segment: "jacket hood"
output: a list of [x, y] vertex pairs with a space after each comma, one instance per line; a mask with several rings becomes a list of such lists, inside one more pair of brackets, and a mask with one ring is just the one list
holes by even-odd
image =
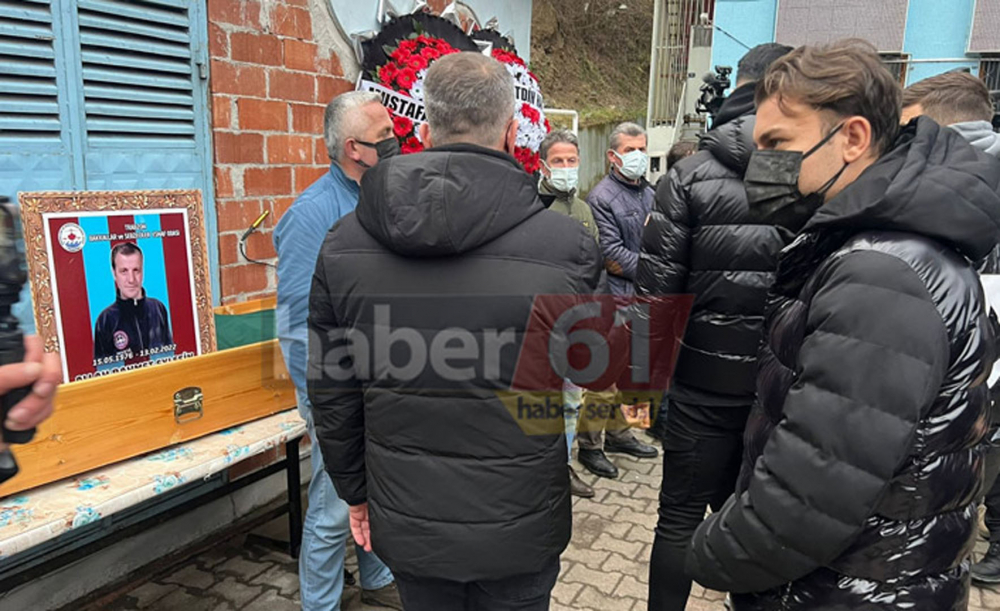
[[698, 149], [709, 151], [716, 159], [729, 168], [742, 176], [745, 172], [752, 154], [757, 149], [753, 140], [753, 134], [756, 116], [752, 114], [747, 114], [734, 119], [712, 130], [702, 137]]
[[853, 231], [884, 230], [915, 233], [949, 244], [971, 260], [977, 261], [985, 257], [1000, 240], [1000, 161], [973, 148], [955, 130], [943, 128], [930, 119], [920, 118], [903, 129], [893, 149], [861, 174], [859, 178], [817, 211], [803, 231], [822, 229], [844, 229]]
[[356, 213], [359, 223], [381, 244], [398, 254], [421, 257], [437, 257], [454, 255], [472, 250], [498, 237], [544, 209], [536, 190], [535, 180], [511, 157], [503, 153], [474, 145], [461, 144], [435, 148], [416, 154], [394, 157], [380, 162], [364, 174]]
[[756, 82], [751, 82], [735, 89], [724, 101], [713, 123], [713, 130], [722, 126], [739, 117], [755, 113], [755, 98]]
[[975, 148], [995, 157], [1000, 157], [1000, 135], [995, 132], [991, 123], [987, 121], [973, 121], [953, 124], [947, 127], [956, 131]]

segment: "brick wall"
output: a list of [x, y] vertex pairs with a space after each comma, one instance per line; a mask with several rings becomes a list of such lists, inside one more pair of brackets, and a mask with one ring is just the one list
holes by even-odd
[[313, 14], [314, 0], [208, 0], [215, 180], [222, 303], [231, 303], [272, 295], [276, 281], [273, 268], [247, 263], [237, 254], [238, 237], [265, 210], [272, 211], [259, 232], [248, 239], [247, 252], [251, 258], [273, 261], [272, 228], [294, 198], [327, 170], [330, 162], [322, 138], [322, 116], [326, 103], [341, 92], [354, 88], [344, 77], [339, 57], [331, 46], [314, 40], [313, 17], [330, 19], [320, 10]]

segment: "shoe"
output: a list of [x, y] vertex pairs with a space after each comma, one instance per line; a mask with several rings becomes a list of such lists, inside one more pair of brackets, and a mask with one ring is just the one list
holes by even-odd
[[616, 480], [619, 474], [617, 467], [609, 461], [603, 450], [591, 450], [579, 448], [577, 460], [590, 472], [598, 476]]
[[364, 605], [383, 607], [393, 609], [397, 611], [403, 611], [403, 607], [397, 586], [394, 582], [382, 588], [375, 590], [362, 590], [361, 595], [361, 601]]
[[611, 453], [627, 454], [639, 458], [655, 458], [660, 454], [654, 446], [640, 442], [636, 438], [632, 437], [627, 440], [621, 442], [617, 442], [610, 440], [605, 440], [605, 451]]
[[1000, 583], [1000, 541], [991, 543], [986, 554], [979, 561], [972, 565], [971, 570], [972, 581], [977, 583], [986, 584], [995, 584]]
[[595, 492], [594, 488], [585, 483], [576, 473], [572, 466], [569, 466], [569, 473], [571, 488], [571, 495], [582, 498], [592, 498], [595, 496]]

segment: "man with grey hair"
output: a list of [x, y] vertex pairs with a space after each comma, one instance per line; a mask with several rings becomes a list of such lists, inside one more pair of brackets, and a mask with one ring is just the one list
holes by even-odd
[[[274, 232], [274, 246], [278, 256], [277, 317], [278, 334], [285, 362], [295, 385], [299, 411], [307, 424], [312, 445], [312, 477], [308, 493], [309, 502], [303, 529], [302, 548], [299, 558], [300, 594], [304, 611], [337, 611], [340, 607], [344, 583], [344, 562], [349, 528], [348, 509], [324, 472], [324, 454], [316, 436], [306, 385], [307, 325], [309, 291], [320, 247], [328, 229], [356, 206], [361, 176], [383, 156], [399, 148], [393, 134], [393, 124], [377, 93], [348, 92], [330, 101], [325, 113], [324, 137], [332, 161], [330, 170], [301, 194], [281, 218]], [[358, 559], [363, 601], [369, 604], [402, 609], [391, 572], [377, 556], [358, 547]]]
[[[439, 611], [455, 609], [545, 611], [571, 531], [570, 491], [559, 389], [519, 392], [525, 339], [537, 295], [592, 295], [602, 278], [598, 246], [580, 222], [543, 208], [535, 182], [512, 156], [517, 134], [513, 80], [502, 63], [478, 53], [455, 53], [434, 61], [424, 80], [428, 122], [419, 128], [426, 151], [383, 161], [364, 176], [357, 210], [333, 227], [322, 247], [310, 300], [309, 386], [318, 439], [337, 490], [350, 506], [354, 541], [378, 552], [394, 572], [406, 611]], [[554, 402], [538, 405], [537, 416], [521, 401], [543, 394]]]
[[[634, 293], [633, 287], [641, 242], [643, 226], [652, 206], [654, 193], [645, 177], [648, 164], [646, 132], [640, 125], [627, 122], [619, 125], [612, 131], [607, 156], [611, 171], [591, 191], [587, 199], [595, 218], [611, 291], [621, 307], [625, 307]], [[599, 420], [584, 420], [579, 437], [578, 461], [593, 474], [611, 479], [618, 478], [618, 469], [607, 457], [606, 452], [626, 454], [639, 458], [657, 458], [657, 449], [638, 440], [616, 409], [604, 409]], [[605, 406], [616, 406], [622, 403], [622, 398], [614, 387], [588, 395], [588, 403]]]

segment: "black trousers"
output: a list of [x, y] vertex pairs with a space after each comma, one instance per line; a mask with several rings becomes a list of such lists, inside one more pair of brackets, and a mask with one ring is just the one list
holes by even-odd
[[688, 405], [672, 400], [668, 413], [664, 443], [664, 461], [658, 518], [650, 566], [648, 611], [684, 611], [690, 592], [692, 582], [685, 570], [685, 560], [692, 536], [704, 518], [707, 506], [718, 511], [734, 491], [741, 464], [743, 449], [743, 433], [750, 407], [713, 407]]
[[555, 557], [540, 573], [519, 575], [497, 580], [470, 582], [459, 582], [437, 579], [430, 579], [395, 573], [395, 579], [405, 611], [549, 611], [551, 591], [555, 584], [560, 570], [559, 560]]
[[986, 509], [984, 522], [989, 532], [991, 543], [1000, 542], [1000, 478], [996, 477], [1000, 469], [1000, 448], [992, 447], [987, 454], [986, 459], [985, 480], [984, 484], [987, 490], [984, 502]]

